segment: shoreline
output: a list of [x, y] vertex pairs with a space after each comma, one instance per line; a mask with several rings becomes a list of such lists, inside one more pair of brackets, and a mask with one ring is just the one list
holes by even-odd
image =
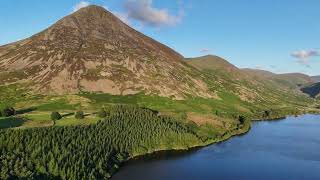
[[209, 140], [206, 142], [202, 144], [197, 144], [193, 146], [182, 148], [175, 148], [167, 149], [169, 148], [157, 149], [143, 154], [139, 154], [129, 157], [119, 164], [116, 164], [116, 168], [112, 170], [112, 173], [110, 179], [119, 171], [121, 170], [121, 167], [125, 166], [129, 161], [145, 157], [146, 156], [150, 156], [154, 154], [165, 152], [187, 152], [195, 150], [209, 146], [215, 144], [223, 142], [228, 140], [232, 138], [232, 137], [239, 136], [243, 135], [249, 132], [251, 128], [251, 120], [249, 124], [247, 124], [243, 125], [243, 127], [239, 129], [240, 128], [235, 129], [232, 131], [225, 134], [220, 138]]
[[243, 127], [235, 129], [234, 130], [223, 135], [222, 138], [213, 139], [206, 142], [202, 144], [197, 144], [193, 146], [189, 147], [181, 148], [172, 148], [170, 149], [166, 148], [153, 150], [149, 152], [142, 154], [132, 155], [134, 156], [129, 157], [119, 164], [116, 164], [116, 168], [111, 171], [113, 171], [111, 175], [110, 179], [118, 172], [121, 170], [121, 167], [125, 166], [129, 161], [134, 160], [148, 156], [157, 155], [155, 154], [166, 152], [187, 152], [195, 150], [206, 147], [211, 145], [216, 144], [227, 141], [233, 137], [238, 136], [244, 135], [250, 132], [251, 127], [253, 122], [266, 121], [276, 121], [285, 120], [287, 117], [292, 116], [299, 116], [309, 114], [320, 114], [320, 112], [316, 113], [305, 113], [297, 115], [295, 114], [289, 114], [285, 116], [281, 117], [256, 119], [251, 119], [249, 124], [244, 124]]

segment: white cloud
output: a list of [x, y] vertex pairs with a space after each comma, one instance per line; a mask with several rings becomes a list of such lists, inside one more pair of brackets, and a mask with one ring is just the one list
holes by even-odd
[[82, 8], [86, 7], [90, 5], [90, 3], [86, 1], [82, 1], [80, 2], [73, 7], [73, 12], [75, 12]]
[[313, 56], [318, 56], [319, 54], [319, 52], [315, 50], [302, 50], [298, 51], [294, 52], [293, 51], [292, 56], [300, 59], [305, 59], [309, 58]]
[[178, 15], [171, 15], [168, 11], [167, 9], [158, 9], [154, 7], [152, 7], [152, 0], [126, 0], [124, 6], [127, 12], [127, 17], [130, 18], [134, 19], [142, 23], [152, 26], [157, 26], [155, 27], [164, 26], [173, 26], [181, 22], [184, 15], [183, 11], [180, 11]]
[[310, 67], [309, 62], [310, 64], [310, 58], [313, 57], [318, 56], [320, 55], [319, 51], [315, 50], [298, 50], [300, 51], [296, 51], [292, 53], [291, 52], [291, 56], [292, 56], [298, 59], [298, 61], [297, 62], [308, 67]]
[[[110, 9], [106, 6], [103, 6], [105, 9], [111, 12], [121, 20], [125, 23], [131, 26], [134, 24], [136, 25], [137, 24], [142, 27], [142, 26], [147, 25], [156, 27], [165, 26], [173, 26], [177, 24], [182, 21], [184, 14], [183, 10], [179, 11], [177, 15], [171, 15], [167, 9], [161, 9], [153, 7], [153, 1], [151, 0], [125, 0], [124, 4], [125, 12], [114, 11]], [[87, 1], [81, 1], [73, 7], [73, 12], [75, 12], [82, 8], [89, 6], [91, 3]], [[130, 20], [136, 20], [135, 24]]]

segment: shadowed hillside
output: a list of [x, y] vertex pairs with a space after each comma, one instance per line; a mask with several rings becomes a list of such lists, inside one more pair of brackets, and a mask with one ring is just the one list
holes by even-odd
[[310, 85], [303, 88], [301, 90], [305, 93], [309, 95], [311, 95], [309, 96], [316, 98], [314, 97], [319, 97], [320, 91], [320, 83], [316, 83], [311, 85]]

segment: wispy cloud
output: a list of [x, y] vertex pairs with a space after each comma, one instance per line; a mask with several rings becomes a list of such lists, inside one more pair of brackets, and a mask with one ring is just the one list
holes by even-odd
[[310, 58], [317, 56], [319, 56], [320, 54], [318, 50], [298, 50], [300, 51], [296, 51], [292, 53], [291, 52], [291, 56], [297, 58], [298, 60], [297, 62], [308, 67], [310, 67]]
[[171, 15], [167, 9], [161, 9], [153, 7], [152, 0], [126, 0], [124, 4], [128, 18], [131, 18], [140, 22], [144, 24], [157, 27], [164, 26], [172, 26], [176, 25], [182, 21], [184, 15], [184, 11], [180, 10], [177, 15]]
[[203, 53], [207, 53], [211, 52], [211, 49], [207, 48], [204, 48], [200, 49], [200, 52]]
[[82, 8], [86, 7], [90, 5], [90, 3], [86, 1], [81, 1], [73, 7], [73, 12], [75, 12]]

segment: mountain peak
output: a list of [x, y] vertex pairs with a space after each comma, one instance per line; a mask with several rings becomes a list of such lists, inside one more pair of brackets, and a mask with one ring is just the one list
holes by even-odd
[[100, 6], [95, 5], [92, 5], [82, 8], [68, 16], [66, 18], [70, 17], [79, 18], [88, 18], [91, 20], [95, 20], [99, 19], [110, 20], [119, 21], [119, 19], [114, 15], [110, 12], [104, 8]]
[[123, 32], [133, 30], [129, 27], [118, 18], [114, 15], [102, 7], [94, 5], [90, 5], [90, 6], [82, 8], [79, 10], [68, 16], [67, 16], [60, 20], [44, 32], [46, 39], [50, 38], [53, 39], [57, 36], [63, 36], [68, 38], [71, 37], [76, 37], [81, 39], [90, 37], [102, 39], [106, 37], [112, 31], [121, 31]]
[[97, 12], [106, 12], [107, 11], [108, 12], [105, 8], [97, 5], [91, 5], [84, 7], [80, 9], [77, 11], [76, 12], [86, 11]]

